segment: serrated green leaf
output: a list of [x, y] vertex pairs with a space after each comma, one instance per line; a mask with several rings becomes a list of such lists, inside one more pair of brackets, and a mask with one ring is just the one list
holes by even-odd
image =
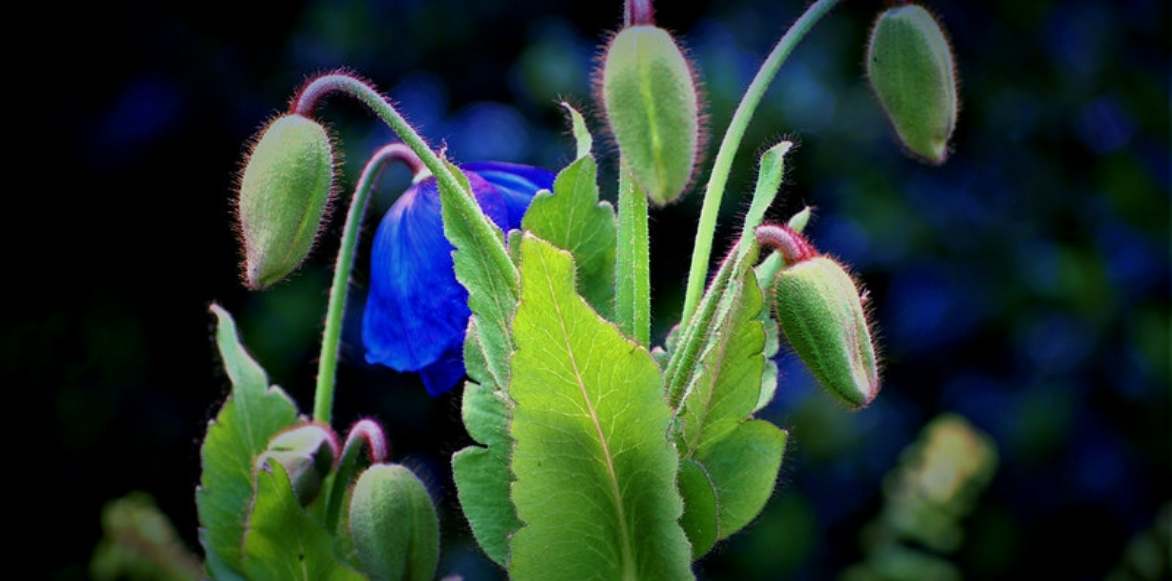
[[509, 374], [508, 359], [513, 350], [509, 327], [517, 301], [517, 272], [504, 245], [503, 233], [491, 220], [486, 217], [475, 202], [471, 202], [471, 188], [466, 177], [454, 164], [447, 163], [448, 168], [464, 191], [452, 191], [444, 186], [444, 181], [438, 181], [445, 235], [456, 250], [453, 254], [454, 269], [457, 280], [468, 290], [468, 307], [477, 319], [487, 368], [492, 374], [496, 385], [507, 385]]
[[210, 423], [201, 451], [202, 474], [196, 493], [197, 511], [201, 528], [199, 536], [206, 553], [206, 563], [210, 576], [216, 579], [241, 579], [242, 563], [241, 546], [244, 534], [244, 520], [246, 511], [253, 494], [253, 468], [256, 457], [265, 450], [270, 439], [280, 431], [294, 424], [297, 418], [296, 405], [278, 386], [269, 387], [266, 373], [248, 354], [240, 343], [234, 322], [229, 314], [216, 304], [210, 308], [217, 318], [216, 343], [233, 387], [231, 393], [214, 421]]
[[244, 567], [249, 579], [255, 581], [323, 580], [334, 581], [363, 581], [365, 577], [339, 560], [334, 551], [332, 537], [322, 524], [307, 514], [298, 503], [285, 470], [278, 462], [267, 462], [257, 473], [257, 494], [248, 518], [248, 528], [243, 541]]
[[[726, 538], [744, 526], [759, 513], [772, 492], [784, 449], [784, 433], [767, 422], [758, 420], [746, 421], [760, 403], [763, 382], [771, 377], [764, 354], [767, 347], [767, 335], [762, 321], [763, 299], [753, 271], [747, 271], [738, 285], [730, 285], [714, 323], [715, 327], [688, 389], [678, 423], [681, 454], [686, 462], [693, 461], [697, 464], [690, 479], [681, 478], [681, 491], [686, 505], [685, 518], [681, 521], [693, 544], [694, 557], [701, 557], [716, 541]], [[717, 507], [714, 520], [706, 518], [713, 506]]]
[[588, 155], [578, 159], [560, 171], [554, 183], [553, 193], [543, 190], [536, 195], [525, 215], [522, 224], [523, 229], [571, 253], [576, 264], [578, 291], [605, 318], [613, 309], [616, 230], [614, 210], [608, 202], [600, 202], [597, 181], [597, 167], [594, 158]]
[[373, 581], [426, 581], [434, 578], [439, 556], [439, 537], [438, 520], [433, 503], [425, 487], [415, 474], [401, 465], [379, 464], [369, 468], [360, 476], [353, 490], [349, 514], [349, 525], [355, 549], [362, 568]]
[[480, 339], [479, 328], [476, 317], [471, 316], [466, 331], [463, 352], [464, 363], [467, 375], [475, 382], [489, 389], [498, 389], [493, 383], [493, 378], [487, 367], [486, 357]]
[[751, 415], [759, 399], [765, 362], [764, 353], [766, 334], [760, 317], [764, 301], [754, 275], [750, 270], [742, 275], [740, 284], [729, 287], [714, 323], [711, 339], [702, 354], [694, 375], [687, 388], [679, 419], [682, 458], [690, 457], [700, 448], [723, 438]]
[[522, 241], [521, 300], [513, 326], [517, 344], [509, 393], [515, 403], [511, 432], [515, 445], [511, 464], [516, 478], [511, 495], [523, 525], [511, 539], [510, 574], [514, 579], [691, 579], [689, 565], [690, 548], [678, 522], [683, 507], [675, 486], [679, 458], [666, 436], [670, 412], [663, 398], [659, 368], [645, 349], [625, 338], [618, 329], [597, 315], [575, 291], [572, 256], [529, 234]]
[[502, 393], [468, 381], [464, 390], [462, 412], [464, 423], [470, 436], [482, 446], [468, 446], [454, 455], [452, 460], [453, 474], [461, 507], [482, 550], [497, 564], [507, 567], [510, 536], [521, 526], [509, 496], [511, 479], [509, 468], [509, 454], [510, 444], [508, 432], [509, 409]]
[[672, 351], [665, 378], [669, 400], [674, 407], [678, 403], [695, 372], [700, 355], [711, 341], [714, 327], [713, 322], [727, 293], [736, 294], [745, 273], [749, 271], [758, 256], [759, 248], [755, 238], [755, 231], [762, 222], [766, 212], [775, 198], [784, 174], [784, 158], [793, 145], [787, 141], [782, 141], [765, 152], [760, 158], [758, 178], [751, 203], [742, 225], [741, 235], [734, 249], [723, 262], [701, 300], [700, 305], [689, 321], [681, 321], [682, 328], [679, 332], [679, 348]]

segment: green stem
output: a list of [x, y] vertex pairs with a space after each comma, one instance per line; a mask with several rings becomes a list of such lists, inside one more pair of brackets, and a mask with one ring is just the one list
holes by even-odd
[[737, 108], [721, 143], [707, 184], [694, 246], [681, 321], [687, 322], [696, 309], [708, 275], [708, 263], [710, 258], [717, 217], [734, 158], [752, 116], [780, 67], [792, 51], [811, 29], [840, 0], [818, 0], [807, 9], [775, 45], [748, 88]]
[[648, 204], [646, 196], [637, 186], [624, 161], [620, 159], [616, 274], [615, 315], [618, 326], [626, 335], [633, 338], [642, 346], [648, 347], [650, 343], [650, 282], [649, 259]]
[[404, 161], [416, 175], [422, 170], [422, 163], [409, 148], [399, 143], [385, 145], [368, 160], [357, 183], [347, 214], [330, 290], [320, 355], [315, 395], [314, 412], [315, 420], [328, 424], [330, 420], [340, 340], [347, 296], [348, 283], [353, 265], [365, 210], [383, 169], [392, 161]]
[[[378, 91], [363, 81], [345, 74], [338, 73], [318, 77], [305, 86], [293, 103], [292, 113], [310, 116], [320, 101], [331, 93], [340, 92], [356, 98], [368, 107], [393, 130], [436, 179], [441, 188], [466, 194], [454, 197], [461, 213], [480, 214], [479, 209], [471, 193], [458, 181], [444, 161], [431, 150], [422, 138]], [[348, 214], [341, 248], [331, 290], [314, 401], [314, 420], [328, 424], [331, 416], [335, 383], [338, 344], [344, 310], [346, 285], [349, 277], [366, 199], [375, 181], [376, 170], [369, 180], [365, 169]], [[498, 248], [486, 248], [486, 252], [499, 251], [504, 262], [511, 264], [502, 247]], [[493, 233], [480, 233], [491, 238]], [[482, 228], [491, 228], [486, 222]]]

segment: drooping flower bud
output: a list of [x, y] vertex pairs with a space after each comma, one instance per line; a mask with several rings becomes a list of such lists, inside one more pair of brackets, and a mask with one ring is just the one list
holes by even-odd
[[302, 505], [307, 505], [315, 499], [320, 491], [323, 479], [328, 475], [340, 453], [336, 437], [332, 430], [326, 426], [312, 423], [308, 423], [289, 429], [274, 436], [265, 452], [258, 457], [257, 466], [262, 469], [268, 461], [280, 462], [288, 474], [294, 493]]
[[888, 9], [878, 17], [871, 34], [866, 60], [870, 83], [900, 139], [910, 152], [934, 164], [943, 163], [948, 156], [948, 143], [956, 123], [958, 111], [957, 88], [953, 55], [943, 31], [931, 14], [919, 5], [910, 4]]
[[379, 464], [369, 468], [360, 476], [353, 490], [349, 513], [350, 532], [361, 569], [373, 579], [399, 579], [407, 581], [420, 581], [433, 579], [437, 565], [439, 540], [438, 521], [433, 503], [425, 487], [411, 471], [401, 465]]
[[330, 197], [333, 177], [333, 153], [328, 135], [320, 124], [300, 114], [288, 114], [278, 118], [263, 131], [248, 157], [240, 183], [238, 206], [238, 217], [244, 252], [244, 276], [246, 285], [253, 289], [262, 289], [278, 282], [295, 270], [310, 252], [324, 218]]
[[625, 27], [612, 40], [607, 49], [601, 76], [600, 94], [610, 126], [626, 164], [630, 166], [636, 182], [653, 203], [661, 206], [678, 199], [690, 182], [700, 146], [700, 117], [696, 85], [688, 62], [668, 31], [648, 24]]
[[844, 268], [832, 259], [817, 254], [801, 235], [785, 227], [767, 225], [757, 228], [757, 238], [760, 243], [773, 247], [784, 255], [787, 266], [776, 276], [774, 284], [777, 318], [788, 342], [819, 384], [852, 408], [864, 407], [871, 402], [879, 390], [878, 366], [870, 330], [858, 287]]

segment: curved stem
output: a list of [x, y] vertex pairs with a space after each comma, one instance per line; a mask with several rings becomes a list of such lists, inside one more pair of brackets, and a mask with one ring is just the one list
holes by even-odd
[[634, 339], [647, 349], [650, 343], [650, 282], [649, 259], [648, 206], [647, 197], [636, 184], [625, 161], [620, 159], [618, 206], [618, 222], [616, 263], [615, 321], [624, 334]]
[[434, 153], [420, 135], [411, 127], [390, 102], [369, 84], [353, 76], [343, 73], [335, 73], [317, 77], [303, 88], [293, 103], [292, 112], [298, 114], [309, 116], [324, 97], [337, 92], [348, 94], [363, 103], [393, 130], [436, 178], [440, 186], [455, 191], [463, 191], [467, 194], [466, 200], [475, 210], [475, 203], [470, 192], [464, 189], [439, 156]]
[[[482, 214], [469, 188], [452, 173], [447, 162], [430, 149], [421, 136], [411, 127], [390, 102], [369, 84], [351, 75], [340, 72], [317, 77], [308, 83], [292, 102], [291, 113], [311, 116], [317, 105], [328, 95], [339, 92], [358, 99], [394, 131], [407, 147], [412, 151], [435, 178], [444, 200], [445, 210], [449, 202], [455, 204], [451, 211], [466, 218], [477, 240], [494, 242], [498, 240], [491, 224]], [[314, 409], [314, 419], [328, 424], [332, 409], [336, 353], [325, 355], [327, 345], [323, 344], [323, 357], [319, 370]], [[486, 244], [482, 251], [488, 258], [503, 269], [515, 270], [502, 244]], [[348, 279], [349, 268], [335, 273]], [[340, 328], [340, 313], [335, 324]], [[327, 334], [331, 328], [327, 319]], [[455, 195], [443, 196], [445, 191]]]
[[795, 47], [824, 15], [841, 0], [818, 0], [808, 8], [786, 32], [773, 48], [746, 91], [736, 110], [719, 148], [706, 188], [697, 234], [693, 251], [681, 321], [686, 322], [695, 311], [706, 281], [717, 217], [733, 160], [751, 118], [778, 70]]
[[330, 290], [324, 331], [322, 340], [314, 402], [314, 420], [329, 424], [332, 409], [339, 345], [346, 304], [348, 283], [356, 254], [363, 217], [371, 194], [374, 190], [384, 168], [393, 161], [403, 161], [415, 175], [423, 169], [423, 164], [410, 148], [400, 143], [394, 143], [382, 147], [368, 160], [357, 183], [347, 214]]

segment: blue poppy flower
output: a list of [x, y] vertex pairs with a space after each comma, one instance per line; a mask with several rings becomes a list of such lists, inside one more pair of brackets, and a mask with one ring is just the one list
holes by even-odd
[[[363, 339], [368, 363], [385, 365], [399, 371], [419, 372], [429, 395], [439, 395], [453, 388], [465, 375], [462, 357], [463, 340], [470, 312], [467, 306], [467, 292], [455, 278], [451, 256], [453, 248], [444, 236], [440, 202], [435, 179], [429, 177], [412, 186], [391, 207], [381, 221], [374, 238], [371, 261], [371, 281], [363, 322]], [[498, 162], [462, 164], [480, 208], [503, 231], [519, 228], [524, 214], [537, 191], [552, 188], [554, 174], [541, 168]]]

